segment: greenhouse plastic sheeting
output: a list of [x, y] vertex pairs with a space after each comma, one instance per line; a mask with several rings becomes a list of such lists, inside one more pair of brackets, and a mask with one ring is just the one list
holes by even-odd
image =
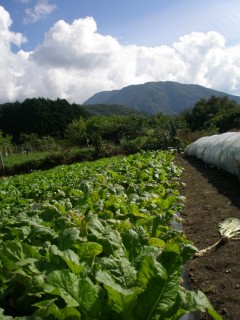
[[194, 156], [202, 160], [207, 163], [212, 164], [237, 176], [240, 178], [240, 132], [227, 132], [222, 134], [204, 137], [201, 138], [192, 143], [186, 148], [185, 153], [190, 156]]

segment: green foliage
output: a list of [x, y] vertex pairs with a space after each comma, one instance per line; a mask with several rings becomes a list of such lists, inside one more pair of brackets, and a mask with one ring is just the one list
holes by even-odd
[[49, 152], [41, 152], [37, 153], [36, 152], [32, 153], [22, 153], [17, 155], [13, 155], [5, 157], [4, 161], [5, 165], [5, 168], [9, 168], [15, 166], [20, 165], [27, 162], [35, 161], [39, 161], [46, 158], [48, 155], [49, 157]]
[[[123, 138], [120, 142], [121, 146], [125, 152], [129, 153], [127, 154], [132, 154], [138, 152], [142, 150], [147, 149], [146, 145], [150, 146], [146, 143], [148, 142], [148, 137], [146, 136], [140, 136], [130, 140], [129, 139]], [[151, 146], [150, 149], [152, 149]]]
[[34, 98], [32, 99], [27, 99], [21, 103], [18, 102], [3, 104], [0, 109], [0, 128], [5, 133], [11, 134], [16, 142], [18, 141], [21, 133], [28, 134], [35, 133], [41, 137], [50, 135], [56, 138], [63, 138], [66, 129], [69, 123], [81, 116], [86, 118], [88, 115], [87, 111], [82, 107], [75, 104], [69, 104], [66, 100], [62, 99], [53, 100], [41, 98]]
[[177, 135], [178, 138], [181, 143], [181, 146], [184, 148], [188, 146], [191, 143], [204, 136], [206, 134], [201, 131], [197, 130], [198, 131], [192, 131], [190, 128], [186, 127], [185, 128], [179, 129]]
[[65, 132], [65, 139], [72, 145], [87, 145], [87, 140], [86, 123], [81, 116], [80, 118], [72, 121], [68, 126]]
[[91, 147], [87, 147], [81, 148], [74, 147], [66, 149], [60, 149], [60, 151], [36, 152], [30, 152], [24, 151], [19, 154], [13, 154], [3, 157], [4, 167], [0, 171], [0, 175], [13, 175], [23, 173], [28, 173], [34, 170], [40, 170], [47, 169], [63, 164], [69, 164], [82, 161], [93, 160], [95, 156], [94, 153], [94, 149]]
[[181, 168], [174, 165], [172, 152], [145, 152], [127, 157], [119, 157], [92, 162], [58, 167], [52, 170], [0, 180], [0, 209], [1, 213], [0, 234], [0, 311], [2, 319], [100, 319], [123, 319], [127, 320], [146, 319], [178, 319], [182, 314], [195, 310], [206, 312], [215, 319], [221, 319], [214, 311], [204, 295], [187, 291], [180, 286], [181, 277], [183, 266], [196, 250], [184, 236], [181, 231], [171, 229], [170, 224], [175, 212], [180, 210], [183, 204], [178, 190]]
[[47, 152], [53, 151], [57, 151], [61, 149], [61, 141], [57, 140], [51, 136], [47, 136], [39, 137], [38, 134], [34, 133], [28, 134], [21, 133], [19, 138], [20, 146], [19, 144], [21, 150], [27, 152], [27, 153], [32, 152], [44, 152], [49, 151]]
[[197, 102], [193, 109], [186, 111], [182, 113], [183, 118], [186, 120], [188, 127], [194, 131], [199, 130], [205, 130], [208, 134], [221, 133], [227, 131], [234, 128], [240, 128], [240, 108], [235, 101], [231, 100], [225, 96], [226, 97], [218, 97], [212, 96], [209, 100], [201, 99]]
[[86, 122], [86, 128], [88, 139], [93, 142], [96, 138], [96, 137], [100, 137], [104, 140], [109, 140], [119, 144], [120, 139], [124, 137], [128, 139], [134, 138], [140, 135], [147, 120], [144, 116], [137, 115], [123, 116], [114, 116], [109, 116], [111, 117], [103, 116], [96, 116], [89, 118]]
[[178, 149], [182, 147], [182, 144], [178, 137], [178, 133], [181, 128], [185, 126], [185, 125], [181, 118], [166, 115], [162, 114], [159, 114], [146, 118], [141, 128], [141, 132], [139, 132], [137, 137], [133, 139], [129, 139], [123, 138], [121, 142], [122, 147], [129, 153], [137, 152], [141, 150], [156, 150], [160, 149], [165, 150], [169, 148], [174, 148]]
[[[109, 143], [116, 146], [120, 145], [124, 152], [131, 153], [149, 149], [154, 150], [158, 149], [179, 148], [181, 147], [181, 143], [177, 136], [179, 130], [185, 126], [185, 124], [182, 118], [161, 114], [146, 116], [133, 114], [128, 116], [95, 116], [85, 120], [81, 119], [70, 124], [66, 133], [66, 139], [71, 143], [86, 143], [88, 142], [95, 147], [97, 154], [107, 154], [106, 150]], [[113, 154], [110, 150], [109, 154]]]
[[233, 106], [230, 110], [228, 109], [224, 110], [220, 110], [210, 121], [205, 124], [206, 127], [213, 127], [217, 128], [218, 132], [219, 133], [223, 133], [230, 130], [235, 129], [240, 129], [240, 106]]
[[4, 155], [8, 154], [10, 149], [11, 149], [11, 146], [12, 136], [8, 134], [4, 136], [3, 132], [0, 129], [0, 151], [2, 155]]

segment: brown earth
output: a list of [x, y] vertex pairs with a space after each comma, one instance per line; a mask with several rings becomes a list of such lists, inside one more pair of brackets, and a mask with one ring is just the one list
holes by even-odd
[[[175, 161], [184, 168], [181, 180], [187, 185], [181, 189], [181, 194], [185, 196], [186, 200], [182, 215], [184, 232], [189, 240], [193, 241], [194, 245], [199, 249], [205, 248], [213, 244], [220, 239], [218, 232], [218, 224], [227, 218], [234, 217], [240, 218], [240, 182], [238, 178], [221, 170], [212, 167], [193, 157], [177, 156]], [[205, 293], [215, 309], [222, 317], [225, 320], [240, 320], [240, 240], [231, 240], [209, 255], [192, 259], [189, 264], [189, 273], [191, 290], [200, 290]], [[213, 319], [205, 315], [201, 315], [201, 319]]]

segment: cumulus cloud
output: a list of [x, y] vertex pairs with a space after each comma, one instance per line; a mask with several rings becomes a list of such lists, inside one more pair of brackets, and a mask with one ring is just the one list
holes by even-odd
[[11, 45], [9, 44], [14, 44], [18, 46], [22, 46], [20, 45], [22, 44], [28, 40], [22, 35], [22, 34], [9, 31], [12, 24], [12, 22], [11, 18], [9, 14], [4, 8], [0, 6], [0, 43], [2, 47], [8, 47]]
[[21, 60], [16, 54], [12, 53], [11, 48], [12, 44], [19, 46], [25, 42], [26, 42], [26, 38], [19, 33], [15, 33], [10, 31], [9, 29], [12, 23], [9, 13], [0, 6], [0, 59], [0, 63], [1, 67], [0, 72], [0, 84], [1, 82], [0, 93], [1, 101], [7, 101], [12, 100], [16, 98], [18, 94], [19, 85], [17, 80], [18, 74], [22, 73]]
[[97, 32], [97, 26], [95, 20], [91, 17], [75, 20], [70, 24], [62, 20], [57, 22], [46, 32], [44, 41], [31, 52], [21, 50], [17, 53], [11, 52], [11, 42], [21, 44], [24, 40], [22, 36], [10, 31], [11, 20], [8, 13], [0, 6], [0, 30], [4, 30], [0, 34], [0, 49], [4, 48], [5, 52], [1, 50], [1, 60], [0, 80], [3, 85], [0, 88], [0, 98], [1, 102], [12, 100], [22, 100], [29, 97], [64, 98], [71, 102], [82, 103], [94, 93], [105, 90], [118, 89], [131, 84], [137, 84], [149, 81], [177, 81], [183, 83], [194, 83], [230, 93], [240, 95], [240, 44], [235, 46], [227, 47], [224, 37], [220, 34], [213, 31], [205, 33], [195, 32], [183, 36], [171, 46], [143, 47], [132, 45], [123, 45], [116, 39], [109, 35], [102, 35]]
[[[28, 17], [24, 19], [24, 23], [34, 23], [40, 20], [42, 20], [44, 19], [56, 9], [58, 7], [54, 4], [51, 4], [47, 1], [49, 0], [38, 0], [33, 8], [30, 8], [30, 7], [25, 10], [27, 16]], [[26, 0], [23, 2], [27, 3], [27, 1]]]

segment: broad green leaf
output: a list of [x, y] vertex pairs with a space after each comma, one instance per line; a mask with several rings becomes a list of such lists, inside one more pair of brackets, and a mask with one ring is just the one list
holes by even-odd
[[32, 258], [25, 258], [27, 259], [23, 259], [15, 263], [15, 267], [16, 269], [21, 268], [23, 269], [26, 265], [27, 266], [29, 270], [33, 273], [39, 273], [40, 271], [37, 267], [37, 265], [39, 261], [38, 259]]
[[108, 302], [109, 306], [118, 313], [122, 314], [123, 315], [123, 319], [133, 319], [132, 312], [133, 309], [137, 302], [137, 297], [142, 290], [140, 287], [125, 288], [116, 282], [110, 274], [106, 272], [102, 271], [98, 271], [96, 277], [97, 281], [104, 284], [104, 286], [108, 293]]
[[47, 300], [34, 304], [34, 306], [39, 308], [34, 314], [34, 319], [49, 319], [70, 320], [79, 320], [81, 319], [81, 315], [79, 311], [75, 308], [71, 307], [66, 307], [62, 309], [59, 309], [57, 305], [54, 302], [58, 299], [50, 299], [52, 300]]
[[91, 259], [100, 254], [103, 250], [102, 245], [99, 244], [95, 242], [85, 242], [76, 246], [81, 261], [82, 260], [87, 260]]
[[82, 197], [84, 193], [83, 192], [82, 190], [76, 189], [72, 189], [68, 190], [68, 192], [69, 196], [73, 196], [77, 198], [78, 198]]
[[173, 307], [177, 298], [178, 293], [179, 289], [179, 278], [178, 273], [174, 273], [169, 275], [165, 269], [155, 260], [150, 257], [146, 257], [142, 262], [140, 271], [138, 276], [139, 282], [145, 289], [138, 297], [138, 303], [135, 309], [135, 313], [138, 319], [146, 320], [155, 319], [164, 319], [165, 314]]
[[118, 211], [117, 210], [121, 209], [122, 205], [124, 205], [125, 202], [123, 198], [119, 196], [113, 195], [112, 195], [108, 198], [109, 199], [105, 201], [105, 209], [109, 210], [114, 213]]
[[142, 243], [140, 241], [138, 233], [134, 230], [133, 229], [129, 229], [121, 235], [123, 240], [124, 245], [127, 251], [127, 254], [130, 261], [133, 261], [139, 256], [143, 249]]
[[31, 296], [42, 297], [43, 291], [42, 289], [44, 285], [45, 279], [45, 274], [41, 273], [39, 273], [37, 274], [32, 276], [28, 283], [28, 296]]
[[124, 320], [132, 320], [134, 319], [132, 311], [135, 306], [137, 302], [137, 297], [141, 290], [140, 288], [123, 289], [119, 286], [118, 291], [116, 287], [110, 287], [112, 286], [105, 285], [104, 286], [108, 293], [108, 305], [114, 310], [122, 316], [120, 317]]
[[59, 240], [60, 238], [59, 245], [59, 249], [63, 250], [71, 248], [76, 245], [77, 240], [79, 240], [80, 232], [78, 228], [74, 227], [71, 228], [63, 229], [61, 233], [59, 235]]
[[65, 307], [65, 308], [60, 310], [61, 312], [62, 318], [60, 319], [65, 320], [81, 320], [81, 315], [79, 311], [75, 308], [71, 307]]
[[81, 278], [78, 274], [74, 274], [67, 270], [57, 270], [50, 273], [46, 278], [46, 282], [44, 287], [44, 291], [53, 295], [61, 296], [66, 303], [68, 307], [79, 307], [78, 310], [82, 313], [88, 313], [93, 310], [98, 303], [99, 290], [98, 286], [94, 285], [89, 278]]
[[[182, 243], [181, 238], [176, 237], [173, 241], [166, 243], [166, 244], [163, 251], [162, 252], [160, 256], [159, 254], [158, 260], [169, 274], [176, 272], [180, 275], [182, 271], [183, 265], [186, 261], [183, 261], [183, 248], [186, 246]], [[186, 254], [184, 251], [184, 257], [188, 256], [187, 255], [188, 250], [192, 252], [192, 248], [194, 247], [188, 247], [190, 248], [186, 248]]]
[[132, 225], [130, 221], [128, 220], [118, 220], [116, 216], [116, 219], [110, 219], [108, 220], [108, 224], [112, 226], [114, 230], [115, 228], [121, 235], [126, 231], [130, 229], [131, 229]]
[[29, 242], [34, 245], [41, 245], [43, 242], [48, 241], [54, 242], [58, 237], [58, 234], [53, 230], [49, 227], [47, 227], [36, 222], [32, 222], [31, 225], [31, 231], [28, 236], [28, 242]]
[[40, 302], [34, 304], [33, 306], [37, 307], [39, 309], [34, 313], [34, 317], [37, 319], [44, 319], [52, 315], [53, 319], [62, 319], [62, 316], [60, 311], [55, 302], [58, 299], [51, 299], [49, 300], [44, 300]]
[[[62, 251], [57, 248], [57, 246], [53, 245], [50, 248], [50, 258], [51, 260], [52, 256], [57, 256], [61, 258], [66, 264], [73, 273], [79, 273], [84, 270], [84, 268], [82, 264], [81, 264], [79, 260], [79, 256], [73, 251], [70, 249], [69, 249]], [[54, 262], [54, 259], [53, 260]]]
[[2, 244], [2, 248], [0, 252], [0, 257], [3, 265], [9, 269], [13, 269], [16, 262], [25, 261], [25, 259], [29, 259], [30, 258], [38, 260], [41, 259], [41, 256], [35, 248], [25, 243], [22, 243], [18, 241], [6, 241], [6, 242]]
[[113, 230], [109, 228], [106, 228], [103, 233], [99, 239], [99, 243], [102, 245], [104, 252], [108, 254], [109, 255], [113, 255], [117, 257], [125, 256], [126, 254], [125, 252], [126, 250], [122, 242], [122, 239], [118, 231], [117, 230]]
[[183, 263], [185, 263], [192, 258], [194, 254], [198, 251], [198, 249], [190, 243], [183, 243], [181, 247], [182, 250], [181, 254], [182, 260], [183, 258]]
[[87, 224], [90, 232], [89, 233], [88, 237], [89, 241], [99, 242], [98, 243], [102, 245], [103, 251], [104, 253], [108, 255], [114, 255], [118, 257], [123, 256], [125, 256], [125, 248], [122, 242], [122, 239], [119, 232], [118, 231], [113, 229], [108, 225], [103, 225], [104, 221], [100, 221], [100, 219], [95, 215], [91, 215], [89, 220]]
[[164, 248], [165, 244], [166, 243], [162, 240], [158, 238], [149, 238], [149, 246], [153, 246], [161, 248]]
[[102, 223], [98, 217], [99, 216], [91, 214], [86, 217], [86, 221], [89, 232], [90, 232], [95, 236], [98, 238], [98, 237], [102, 237], [101, 236], [104, 231], [104, 227]]
[[134, 267], [129, 261], [129, 260], [123, 257], [121, 257], [121, 259], [111, 256], [112, 257], [105, 257], [101, 258], [99, 262], [101, 270], [98, 271], [96, 277], [100, 282], [100, 276], [101, 274], [101, 279], [104, 279], [104, 274], [107, 278], [111, 277], [113, 282], [119, 284], [124, 288], [128, 288], [132, 287], [136, 285], [136, 272], [137, 272]]
[[200, 291], [194, 292], [183, 290], [182, 289], [179, 293], [181, 300], [181, 304], [178, 309], [181, 309], [187, 312], [190, 312], [198, 310], [204, 312], [205, 312], [212, 316], [213, 319], [218, 320], [222, 320], [222, 317], [219, 315], [217, 313], [213, 308], [211, 304], [203, 292]]
[[150, 256], [146, 256], [143, 260], [140, 267], [139, 271], [137, 275], [137, 279], [141, 287], [146, 288], [147, 288], [149, 281], [153, 279], [154, 277], [158, 277], [163, 284], [167, 279], [167, 276], [166, 271], [155, 259]]
[[44, 204], [41, 209], [42, 209], [41, 216], [41, 218], [45, 221], [51, 221], [56, 217], [59, 215], [59, 211], [57, 207], [51, 204], [47, 203], [48, 204]]

